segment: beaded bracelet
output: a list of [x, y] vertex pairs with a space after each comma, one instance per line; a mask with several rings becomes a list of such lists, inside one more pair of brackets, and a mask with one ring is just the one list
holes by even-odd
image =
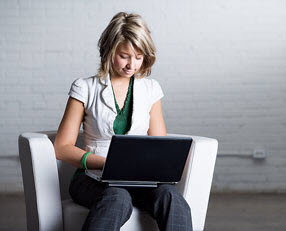
[[89, 169], [87, 167], [86, 160], [89, 154], [91, 154], [91, 152], [87, 152], [83, 155], [82, 160], [82, 165], [84, 169]]

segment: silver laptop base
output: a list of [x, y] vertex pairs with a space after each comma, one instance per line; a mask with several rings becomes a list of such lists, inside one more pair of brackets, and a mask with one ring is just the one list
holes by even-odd
[[154, 188], [158, 187], [158, 184], [131, 184], [125, 183], [127, 184], [123, 183], [108, 183], [108, 186], [113, 187], [145, 187]]

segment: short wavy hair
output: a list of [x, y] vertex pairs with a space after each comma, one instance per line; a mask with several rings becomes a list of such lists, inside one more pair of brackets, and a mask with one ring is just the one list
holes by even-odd
[[110, 22], [106, 28], [103, 32], [98, 42], [99, 51], [100, 53], [101, 63], [98, 72], [97, 77], [101, 78], [105, 78], [109, 73], [113, 74], [114, 72], [112, 65], [115, 52], [118, 45], [123, 42], [128, 42], [133, 50], [138, 49], [144, 55], [143, 62], [141, 67], [138, 71], [135, 76], [138, 77], [143, 77], [151, 75], [151, 66], [155, 63], [156, 57], [155, 55], [156, 49], [150, 34], [151, 33], [146, 24], [143, 20], [141, 16], [137, 14], [129, 14], [124, 12], [120, 12], [115, 15]]

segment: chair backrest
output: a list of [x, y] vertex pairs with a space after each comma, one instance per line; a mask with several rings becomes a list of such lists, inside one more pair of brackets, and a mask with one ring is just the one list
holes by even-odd
[[[69, 187], [69, 185], [76, 168], [71, 165], [60, 160], [57, 160], [57, 164], [58, 170], [59, 180], [61, 195], [62, 200], [64, 200], [70, 198], [69, 191], [68, 193]], [[76, 144], [77, 147], [84, 149], [84, 145], [83, 134], [81, 130], [80, 132], [77, 139]], [[52, 134], [47, 134], [52, 143], [54, 143], [56, 133], [50, 133]]]

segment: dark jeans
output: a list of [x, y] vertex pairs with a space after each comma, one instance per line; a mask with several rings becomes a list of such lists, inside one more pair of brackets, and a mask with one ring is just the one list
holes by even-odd
[[100, 183], [84, 174], [82, 174], [71, 182], [69, 190], [71, 196], [74, 202], [90, 209], [89, 213], [81, 230], [107, 230], [111, 231], [119, 230], [129, 218], [131, 216], [133, 205], [148, 212], [156, 220], [160, 230], [172, 231], [192, 231], [192, 224], [190, 208], [187, 203], [178, 191], [174, 185], [163, 184], [156, 188], [131, 188], [109, 187], [102, 183]]

